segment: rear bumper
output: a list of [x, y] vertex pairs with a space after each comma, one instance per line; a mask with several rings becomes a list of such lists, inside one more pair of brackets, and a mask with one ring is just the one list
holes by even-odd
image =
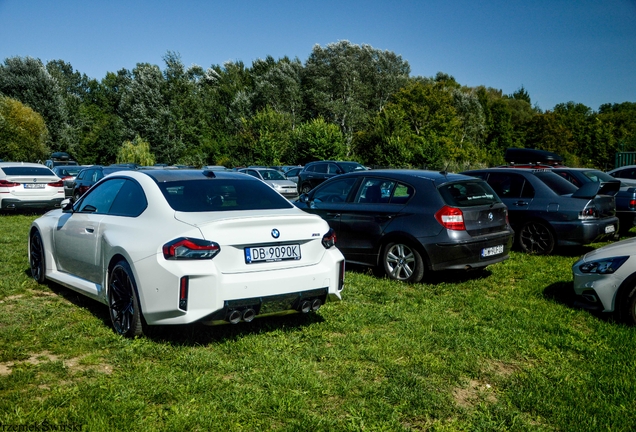
[[[614, 238], [619, 228], [619, 219], [616, 217], [611, 217], [598, 220], [583, 220], [567, 222], [552, 222], [551, 224], [556, 233], [558, 246], [570, 246], [583, 245], [598, 241], [608, 240]], [[613, 229], [607, 229], [610, 225]]]
[[[470, 241], [463, 242], [439, 243], [424, 245], [430, 261], [431, 268], [436, 271], [443, 270], [482, 268], [508, 259], [510, 250], [514, 239], [514, 233], [511, 231], [505, 233], [483, 236]], [[503, 246], [503, 251], [495, 255], [482, 257], [482, 251], [497, 246]]]
[[3, 198], [0, 203], [0, 208], [3, 210], [33, 209], [50, 209], [59, 208], [61, 201], [65, 198], [57, 198], [45, 200], [26, 200], [11, 198]]

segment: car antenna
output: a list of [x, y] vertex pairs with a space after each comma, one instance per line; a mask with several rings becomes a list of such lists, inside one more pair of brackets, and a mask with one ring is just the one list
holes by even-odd
[[442, 171], [438, 172], [442, 175], [446, 177], [448, 173], [447, 169], [449, 164], [447, 163]]

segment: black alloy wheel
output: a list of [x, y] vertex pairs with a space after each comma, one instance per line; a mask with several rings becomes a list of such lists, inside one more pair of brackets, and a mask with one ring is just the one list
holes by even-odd
[[550, 254], [554, 250], [555, 244], [555, 238], [549, 227], [543, 223], [534, 221], [526, 223], [521, 229], [518, 238], [519, 244], [523, 252], [540, 255]]
[[408, 282], [417, 282], [421, 281], [424, 275], [424, 264], [420, 253], [414, 248], [404, 243], [398, 242], [388, 244], [383, 248], [382, 257], [382, 263], [386, 274], [390, 279]]
[[626, 296], [627, 300], [626, 305], [621, 306], [626, 309], [626, 313], [623, 315], [624, 317], [623, 321], [627, 324], [632, 325], [636, 325], [636, 285], [632, 280], [632, 285], [629, 289], [629, 294]]
[[305, 183], [306, 184], [303, 184], [301, 188], [301, 192], [302, 194], [306, 194], [310, 192], [311, 190], [311, 186], [309, 184]]
[[31, 273], [34, 280], [40, 284], [45, 283], [45, 259], [43, 242], [39, 231], [34, 231], [30, 238], [30, 254], [29, 258]]
[[129, 264], [125, 261], [120, 261], [112, 269], [109, 276], [109, 284], [108, 301], [111, 319], [115, 331], [120, 335], [131, 338], [143, 335], [142, 319], [138, 296], [133, 274]]

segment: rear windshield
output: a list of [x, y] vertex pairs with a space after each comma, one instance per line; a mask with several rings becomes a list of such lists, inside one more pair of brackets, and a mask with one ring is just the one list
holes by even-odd
[[443, 199], [447, 205], [458, 207], [471, 207], [475, 206], [488, 205], [501, 202], [499, 198], [492, 189], [486, 182], [476, 180], [474, 181], [468, 181], [446, 184], [439, 187], [439, 191]]
[[551, 172], [538, 172], [534, 175], [551, 189], [558, 195], [565, 195], [574, 193], [579, 188], [567, 180], [555, 173]]
[[608, 174], [601, 171], [593, 170], [591, 171], [583, 171], [583, 174], [592, 181], [595, 182], [599, 182], [616, 181], [616, 179]]
[[38, 176], [54, 176], [55, 174], [49, 169], [45, 167], [19, 166], [15, 167], [2, 167], [2, 171], [7, 175], [11, 175], [18, 176], [18, 175], [31, 176], [35, 175]]
[[282, 209], [294, 207], [289, 201], [277, 193], [265, 183], [248, 178], [250, 180], [228, 179], [212, 179], [186, 180], [157, 183], [170, 206], [176, 211], [189, 212], [224, 211], [259, 210]]

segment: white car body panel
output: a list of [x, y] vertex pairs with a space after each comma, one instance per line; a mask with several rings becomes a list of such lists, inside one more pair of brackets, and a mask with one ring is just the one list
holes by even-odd
[[[620, 287], [626, 279], [636, 274], [636, 238], [631, 238], [602, 247], [588, 253], [575, 263], [572, 268], [574, 281], [574, 290], [576, 294], [580, 296], [588, 291], [593, 290], [601, 303], [603, 312], [613, 312], [616, 308], [616, 296]], [[624, 263], [613, 273], [609, 274], [587, 273], [582, 273], [579, 267], [583, 264], [597, 260], [623, 256], [629, 256], [628, 260]]]
[[[144, 172], [123, 171], [104, 178], [95, 187], [113, 177], [133, 178], [143, 189], [149, 204], [140, 216], [132, 217], [85, 213], [66, 213], [61, 209], [51, 211], [33, 222], [32, 227], [41, 233], [45, 257], [45, 277], [108, 305], [108, 269], [111, 264], [122, 259], [128, 262], [134, 275], [143, 316], [148, 324], [185, 324], [199, 321], [221, 323], [223, 319], [206, 319], [228, 307], [228, 302], [277, 296], [293, 295], [318, 289], [324, 289], [328, 300], [341, 300], [344, 257], [336, 247], [326, 249], [322, 244], [322, 238], [330, 229], [326, 222], [295, 207], [270, 210], [185, 212], [172, 210], [154, 180]], [[214, 241], [220, 245], [220, 252], [213, 259], [195, 260], [166, 260], [161, 246], [181, 236]], [[301, 244], [301, 259], [247, 264], [244, 253], [245, 246], [284, 244]], [[182, 276], [189, 276], [188, 311], [179, 308], [179, 281]], [[280, 231], [280, 238], [273, 238], [272, 229]], [[295, 311], [275, 310], [278, 315]]]

